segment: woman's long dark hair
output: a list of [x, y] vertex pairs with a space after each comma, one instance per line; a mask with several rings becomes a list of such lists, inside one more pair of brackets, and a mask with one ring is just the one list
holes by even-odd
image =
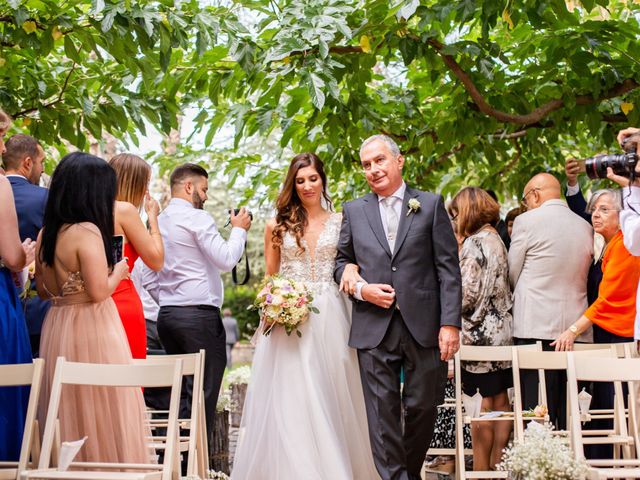
[[39, 253], [42, 263], [53, 266], [58, 236], [62, 228], [66, 225], [88, 222], [95, 224], [100, 231], [109, 268], [113, 266], [112, 250], [111, 245], [114, 232], [114, 205], [117, 189], [116, 174], [112, 167], [102, 159], [84, 152], [75, 152], [64, 156], [53, 173], [44, 214], [41, 248]]
[[294, 237], [301, 253], [305, 250], [300, 241], [304, 235], [304, 230], [308, 223], [307, 213], [297, 193], [295, 182], [297, 173], [301, 169], [307, 167], [313, 167], [318, 173], [322, 181], [323, 189], [323, 196], [330, 211], [332, 208], [332, 203], [327, 193], [327, 182], [323, 163], [319, 157], [313, 153], [302, 153], [295, 156], [291, 162], [284, 183], [283, 187], [276, 201], [276, 225], [273, 230], [272, 239], [274, 247], [281, 246], [284, 232], [289, 231]]

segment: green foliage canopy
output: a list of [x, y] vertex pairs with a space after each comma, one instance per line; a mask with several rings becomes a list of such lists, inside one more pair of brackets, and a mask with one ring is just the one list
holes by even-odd
[[[159, 1], [6, 0], [0, 4], [0, 106], [25, 121], [22, 125], [49, 144], [63, 138], [82, 149], [88, 132], [98, 139], [103, 129], [119, 136], [145, 132], [145, 121], [165, 132], [177, 125], [176, 116], [188, 105], [197, 105], [196, 130], [210, 149], [216, 134], [230, 126], [234, 131], [234, 149], [262, 137], [277, 138], [281, 149], [318, 152], [326, 162], [339, 200], [360, 194], [366, 186], [358, 168], [357, 150], [364, 137], [381, 131], [395, 137], [408, 157], [407, 176], [412, 184], [450, 194], [464, 184], [478, 184], [504, 192], [518, 191], [533, 172], [559, 168], [566, 155], [588, 156], [603, 148], [614, 149], [614, 133], [624, 125], [640, 125], [640, 4], [631, 0], [359, 0], [222, 0], [218, 3]], [[259, 154], [229, 158], [233, 151], [217, 157], [231, 179], [249, 175], [248, 197], [267, 187], [274, 191], [282, 177], [281, 164]]]
[[[590, 156], [598, 149], [614, 148], [614, 132], [628, 124], [639, 125], [640, 48], [639, 5], [632, 1], [498, 0], [395, 0], [364, 0], [357, 2], [342, 0], [237, 0], [257, 18], [252, 33], [235, 38], [228, 51], [237, 63], [232, 71], [210, 73], [210, 83], [202, 91], [210, 100], [203, 103], [199, 123], [209, 142], [217, 130], [230, 123], [235, 127], [236, 145], [248, 137], [275, 134], [283, 146], [298, 151], [311, 150], [320, 153], [328, 164], [338, 197], [349, 198], [365, 190], [357, 154], [362, 139], [381, 131], [395, 137], [408, 157], [407, 176], [413, 184], [451, 194], [465, 184], [477, 184], [504, 192], [518, 192], [533, 172], [558, 169], [567, 155]], [[265, 167], [253, 175], [254, 188], [266, 183], [275, 186], [280, 177]], [[231, 174], [247, 165], [226, 165]]]

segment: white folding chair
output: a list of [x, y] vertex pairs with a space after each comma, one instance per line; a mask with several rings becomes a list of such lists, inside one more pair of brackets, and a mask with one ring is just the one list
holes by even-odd
[[[187, 452], [187, 476], [197, 475], [201, 478], [206, 478], [209, 469], [208, 448], [206, 429], [206, 414], [204, 406], [203, 379], [204, 373], [205, 350], [201, 349], [198, 353], [178, 355], [151, 355], [144, 359], [134, 359], [134, 364], [149, 365], [172, 365], [178, 360], [182, 360], [182, 376], [193, 376], [191, 415], [189, 419], [178, 419], [179, 426], [189, 430], [188, 437], [179, 437], [178, 447], [180, 452]], [[166, 413], [161, 411], [147, 410], [150, 416], [149, 424], [153, 429], [166, 428], [168, 419], [162, 418], [151, 418], [151, 416]], [[154, 436], [151, 440], [153, 444], [162, 447], [164, 437]]]
[[[595, 358], [579, 356], [574, 352], [569, 352], [567, 356], [570, 417], [570, 429], [572, 446], [576, 459], [584, 458], [584, 442], [578, 396], [578, 381], [607, 382], [613, 382], [615, 389], [614, 409], [615, 422], [619, 430], [613, 441], [624, 446], [626, 454], [624, 459], [590, 459], [585, 461], [591, 468], [591, 478], [640, 478], [640, 458], [638, 454], [639, 439], [637, 424], [636, 396], [634, 388], [629, 384], [628, 422], [625, 416], [624, 400], [622, 390], [622, 383], [635, 382], [640, 382], [640, 363], [637, 359], [619, 358]], [[632, 458], [631, 452], [635, 453]]]
[[534, 349], [540, 347], [535, 344], [520, 347], [504, 346], [480, 346], [462, 345], [454, 358], [455, 362], [456, 418], [456, 479], [477, 478], [508, 478], [508, 472], [500, 471], [466, 471], [463, 432], [464, 423], [471, 424], [478, 421], [514, 421], [513, 412], [506, 412], [499, 417], [488, 419], [480, 417], [472, 418], [467, 415], [463, 416], [462, 409], [461, 361], [503, 361], [512, 362], [512, 348]]
[[[178, 360], [172, 365], [141, 365], [99, 364], [67, 362], [64, 357], [58, 357], [56, 365], [38, 469], [22, 472], [21, 476], [22, 480], [34, 479], [101, 480], [178, 480], [180, 473], [176, 448], [178, 424], [178, 412], [182, 379], [182, 361]], [[62, 389], [64, 384], [116, 387], [171, 387], [171, 397], [163, 464], [153, 464], [82, 462], [72, 462], [69, 468], [75, 470], [59, 471], [51, 466], [51, 456], [54, 440]]]
[[[521, 350], [514, 347], [513, 355], [514, 398], [515, 426], [513, 438], [521, 442], [524, 438], [524, 421], [543, 421], [547, 424], [550, 418], [524, 417], [521, 390], [520, 370], [537, 370], [539, 382], [538, 395], [540, 405], [548, 406], [545, 372], [551, 370], [567, 370], [567, 352]], [[616, 355], [616, 349], [607, 344], [600, 344], [601, 348], [584, 348], [576, 354], [581, 358], [589, 357], [593, 358], [611, 357]], [[594, 436], [588, 442], [593, 444], [600, 443], [599, 440], [603, 440], [602, 436], [611, 432], [588, 430], [584, 433]], [[560, 435], [567, 435], [566, 431], [557, 431], [553, 432]], [[598, 410], [588, 412], [593, 415], [599, 414]], [[588, 421], [589, 417], [585, 415], [581, 420]]]
[[44, 359], [35, 359], [33, 363], [24, 364], [0, 365], [0, 387], [31, 386], [30, 391], [22, 440], [19, 459], [17, 462], [0, 462], [0, 480], [16, 480], [23, 471], [30, 467], [34, 467], [38, 460], [40, 447], [38, 426], [36, 416], [44, 365]]

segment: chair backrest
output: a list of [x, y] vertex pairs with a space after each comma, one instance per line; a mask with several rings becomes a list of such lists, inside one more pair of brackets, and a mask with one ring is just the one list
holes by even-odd
[[[187, 475], [206, 475], [209, 466], [202, 463], [206, 461], [208, 445], [200, 445], [199, 438], [206, 439], [206, 412], [204, 406], [203, 381], [204, 375], [205, 350], [201, 348], [199, 352], [190, 354], [168, 355], [152, 355], [144, 359], [134, 359], [133, 363], [141, 365], [174, 365], [178, 360], [182, 360], [182, 376], [193, 376], [192, 400], [189, 433], [189, 448], [187, 460]], [[205, 429], [205, 435], [201, 436], [200, 429]], [[196, 444], [202, 452], [197, 452]], [[196, 460], [196, 453], [201, 457]], [[200, 465], [195, 465], [197, 460]]]
[[633, 346], [636, 344], [633, 342], [625, 342], [623, 343], [574, 343], [573, 348], [574, 351], [577, 352], [593, 350], [612, 349], [612, 348], [616, 351], [618, 358], [625, 358], [626, 354], [626, 346]]
[[576, 458], [584, 457], [578, 397], [578, 381], [614, 382], [615, 391], [614, 410], [615, 421], [619, 426], [622, 435], [626, 435], [629, 428], [635, 445], [636, 456], [640, 454], [640, 446], [637, 423], [636, 391], [630, 383], [629, 388], [629, 421], [627, 422], [625, 416], [625, 407], [621, 382], [640, 382], [640, 363], [637, 358], [617, 358], [617, 355], [609, 358], [597, 358], [580, 356], [573, 352], [569, 352], [567, 359], [568, 367], [567, 373], [571, 414], [571, 430], [573, 447]]
[[[466, 468], [464, 458], [464, 448], [463, 435], [464, 421], [462, 413], [462, 407], [461, 362], [466, 361], [512, 361], [512, 348], [528, 350], [541, 349], [541, 343], [517, 347], [507, 346], [487, 346], [461, 345], [459, 350], [454, 357], [455, 389], [456, 433], [456, 478], [466, 478]], [[490, 475], [490, 472], [483, 472], [483, 474]], [[494, 478], [485, 476], [481, 478]]]
[[0, 387], [21, 386], [31, 386], [26, 414], [24, 430], [17, 468], [16, 478], [19, 478], [22, 471], [26, 470], [32, 452], [31, 450], [34, 440], [36, 416], [44, 365], [44, 360], [40, 359], [35, 359], [33, 363], [25, 364], [0, 365]]
[[116, 387], [171, 387], [171, 395], [167, 433], [167, 438], [162, 469], [162, 480], [171, 480], [177, 465], [176, 441], [178, 433], [178, 413], [182, 380], [182, 360], [178, 360], [172, 365], [135, 365], [79, 363], [69, 362], [63, 357], [58, 357], [51, 390], [51, 394], [46, 421], [39, 465], [39, 469], [46, 469], [50, 467], [51, 455], [55, 433], [62, 388], [64, 384]]

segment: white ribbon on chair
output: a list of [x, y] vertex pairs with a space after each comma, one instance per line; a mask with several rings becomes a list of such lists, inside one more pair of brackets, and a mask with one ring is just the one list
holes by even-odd
[[70, 442], [68, 441], [62, 442], [59, 458], [58, 466], [57, 471], [67, 471], [73, 460], [84, 444], [88, 437], [86, 435], [84, 438], [74, 441]]
[[469, 417], [474, 418], [479, 417], [481, 412], [482, 396], [478, 389], [477, 392], [472, 396], [462, 393], [462, 400], [464, 407], [465, 412]]

